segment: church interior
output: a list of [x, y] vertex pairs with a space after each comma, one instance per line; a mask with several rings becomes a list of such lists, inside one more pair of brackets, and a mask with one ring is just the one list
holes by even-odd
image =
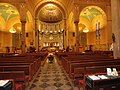
[[120, 0], [0, 0], [0, 90], [120, 90], [120, 76], [119, 78], [120, 70], [120, 9]]

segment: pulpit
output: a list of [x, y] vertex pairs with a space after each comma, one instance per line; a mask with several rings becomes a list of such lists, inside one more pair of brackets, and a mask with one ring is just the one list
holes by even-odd
[[90, 76], [87, 76], [86, 79], [86, 90], [120, 90], [120, 76], [115, 76], [101, 75], [94, 75]]

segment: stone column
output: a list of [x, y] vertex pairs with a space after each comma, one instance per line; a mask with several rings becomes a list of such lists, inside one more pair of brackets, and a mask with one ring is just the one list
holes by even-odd
[[35, 46], [37, 51], [39, 51], [39, 35], [38, 24], [38, 20], [39, 19], [35, 18]]
[[21, 39], [22, 49], [22, 53], [25, 53], [26, 51], [26, 40], [25, 36], [26, 38], [25, 27], [26, 21], [25, 20], [21, 20], [21, 24], [22, 34]]
[[64, 19], [64, 26], [63, 39], [63, 48], [66, 48], [68, 45], [68, 41], [67, 28], [66, 19]]
[[75, 3], [74, 6], [74, 22], [75, 26], [76, 38], [75, 47], [76, 45], [76, 52], [79, 52], [79, 26], [78, 28], [79, 18], [80, 10], [79, 5]]
[[79, 52], [79, 27], [78, 26], [79, 20], [75, 21], [74, 22], [75, 26], [76, 38], [76, 52]]
[[[112, 20], [111, 16], [112, 18], [111, 13], [111, 6], [110, 5], [106, 5], [106, 9], [107, 17], [107, 26], [105, 32], [106, 30], [105, 34], [106, 32], [107, 42], [108, 46], [110, 46], [112, 42]], [[111, 47], [108, 47], [108, 51], [109, 49]]]
[[113, 48], [114, 56], [115, 60], [116, 58], [120, 58], [120, 0], [111, 0], [112, 16], [112, 32], [114, 35], [112, 39], [115, 39], [113, 43]]

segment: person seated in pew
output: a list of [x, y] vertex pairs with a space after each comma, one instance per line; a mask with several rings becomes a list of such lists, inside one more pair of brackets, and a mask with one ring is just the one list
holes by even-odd
[[66, 52], [69, 52], [70, 49], [69, 46], [66, 48]]
[[49, 63], [53, 63], [53, 61], [54, 57], [52, 53], [51, 52], [48, 56]]
[[36, 49], [33, 45], [33, 43], [31, 43], [27, 51], [30, 53], [32, 53], [36, 51]]

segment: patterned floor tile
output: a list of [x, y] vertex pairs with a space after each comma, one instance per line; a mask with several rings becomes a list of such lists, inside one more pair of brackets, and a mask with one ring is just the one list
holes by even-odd
[[39, 81], [37, 77], [33, 82], [34, 83], [38, 82]]
[[30, 87], [29, 85], [29, 90], [77, 90], [79, 89], [74, 89], [72, 82], [68, 81], [70, 80], [67, 76], [67, 75], [64, 70], [57, 62], [56, 58], [54, 58], [54, 63], [48, 63], [48, 61], [46, 62], [44, 66], [41, 67], [41, 70], [38, 74], [34, 80], [32, 85]]
[[30, 88], [31, 89], [37, 86], [34, 84], [32, 84]]
[[41, 79], [42, 82], [48, 82], [50, 80], [48, 79]]
[[59, 82], [57, 82], [53, 84], [55, 85], [53, 86], [59, 87], [63, 86], [63, 84]]
[[56, 81], [60, 81], [62, 79], [58, 78], [56, 78], [52, 80]]
[[42, 83], [42, 84], [38, 86], [42, 88], [48, 88], [46, 87], [51, 86], [47, 83]]

